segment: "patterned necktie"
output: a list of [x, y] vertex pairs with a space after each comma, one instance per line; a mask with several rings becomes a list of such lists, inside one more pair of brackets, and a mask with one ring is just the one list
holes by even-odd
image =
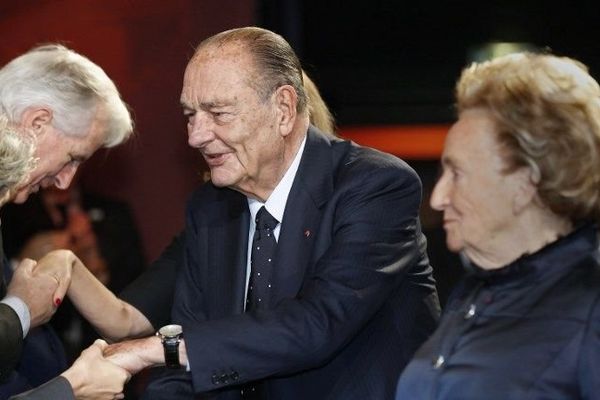
[[246, 302], [246, 311], [257, 310], [265, 308], [268, 302], [269, 294], [271, 287], [270, 281], [273, 262], [277, 244], [273, 231], [279, 222], [263, 206], [258, 212], [256, 216], [256, 228], [253, 239], [251, 257], [251, 271]]

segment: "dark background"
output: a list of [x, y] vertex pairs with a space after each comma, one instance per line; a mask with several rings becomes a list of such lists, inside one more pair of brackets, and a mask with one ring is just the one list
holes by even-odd
[[[6, 0], [0, 2], [0, 65], [39, 43], [59, 41], [86, 55], [103, 67], [118, 85], [124, 98], [133, 108], [138, 136], [128, 144], [93, 157], [81, 173], [81, 180], [89, 190], [126, 201], [132, 206], [142, 234], [147, 259], [154, 259], [183, 225], [183, 211], [187, 196], [199, 182], [205, 168], [193, 150], [189, 149], [179, 103], [182, 74], [195, 45], [210, 34], [238, 26], [257, 25], [273, 29], [288, 39], [317, 83], [336, 117], [341, 135], [347, 127], [364, 127], [364, 135], [369, 135], [369, 127], [380, 125], [439, 124], [444, 127], [453, 121], [453, 86], [461, 70], [469, 61], [472, 48], [491, 41], [526, 42], [557, 54], [575, 57], [590, 66], [592, 75], [598, 76], [600, 69], [600, 8], [596, 2], [516, 1], [422, 1], [234, 0]], [[437, 157], [407, 160], [419, 171], [424, 183], [423, 224], [429, 234], [433, 260], [440, 282], [450, 284], [460, 272], [455, 259], [443, 251], [444, 237], [439, 228], [439, 215], [428, 208], [427, 200], [437, 172]]]
[[453, 119], [452, 100], [454, 84], [461, 70], [469, 60], [470, 50], [484, 43], [493, 41], [530, 43], [541, 49], [549, 49], [555, 54], [574, 57], [589, 65], [593, 75], [600, 70], [600, 3], [590, 1], [463, 1], [441, 0], [401, 1], [379, 0], [361, 1], [289, 0], [285, 1], [261, 0], [259, 4], [261, 23], [281, 33], [289, 39], [300, 54], [305, 66], [316, 79], [341, 126], [347, 125], [449, 122]]

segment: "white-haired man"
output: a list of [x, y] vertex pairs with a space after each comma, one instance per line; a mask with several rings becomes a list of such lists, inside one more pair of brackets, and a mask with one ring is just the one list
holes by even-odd
[[[131, 116], [115, 85], [102, 69], [88, 59], [61, 45], [48, 45], [35, 48], [5, 65], [0, 71], [0, 111], [6, 118], [1, 134], [3, 138], [0, 161], [0, 186], [3, 204], [9, 201], [21, 203], [41, 187], [55, 186], [63, 189], [68, 187], [80, 164], [101, 147], [112, 147], [126, 140], [133, 131]], [[16, 269], [10, 283], [6, 285], [4, 276], [12, 274], [5, 262], [0, 278], [0, 386], [9, 384], [22, 351], [24, 341], [31, 329], [48, 321], [62, 300], [67, 287], [59, 287], [58, 281], [47, 275], [36, 274], [32, 260], [24, 260]], [[96, 343], [69, 369], [58, 378], [18, 398], [66, 399], [75, 397], [112, 398], [119, 397], [123, 384], [128, 377], [127, 373], [102, 358], [102, 350], [105, 344]], [[99, 368], [93, 381], [89, 371], [93, 368]], [[5, 258], [0, 245], [0, 261]]]

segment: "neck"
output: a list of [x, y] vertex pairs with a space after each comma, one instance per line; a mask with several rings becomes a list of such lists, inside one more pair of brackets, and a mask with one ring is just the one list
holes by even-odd
[[520, 216], [516, 216], [516, 221], [505, 231], [491, 238], [487, 243], [486, 248], [465, 249], [465, 254], [470, 260], [483, 269], [497, 269], [507, 265], [524, 255], [534, 253], [551, 243], [573, 231], [573, 225], [569, 219], [557, 215], [545, 208], [535, 207], [536, 209], [525, 212]]
[[283, 138], [283, 145], [279, 160], [272, 169], [264, 171], [262, 175], [252, 183], [246, 185], [248, 189], [236, 189], [246, 196], [265, 203], [282, 179], [292, 163], [300, 147], [308, 129], [308, 117], [304, 118], [300, 118], [291, 133]]

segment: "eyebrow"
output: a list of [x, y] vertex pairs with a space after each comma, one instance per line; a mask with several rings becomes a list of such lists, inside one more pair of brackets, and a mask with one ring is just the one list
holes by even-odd
[[457, 163], [452, 159], [446, 156], [442, 156], [441, 162], [442, 166], [454, 168], [457, 168]]
[[[221, 101], [215, 101], [213, 102], [202, 102], [198, 104], [199, 108], [204, 110], [214, 108], [224, 107], [233, 105], [229, 102]], [[190, 110], [194, 110], [196, 108], [192, 106], [183, 101], [181, 101], [181, 107], [184, 109]]]

